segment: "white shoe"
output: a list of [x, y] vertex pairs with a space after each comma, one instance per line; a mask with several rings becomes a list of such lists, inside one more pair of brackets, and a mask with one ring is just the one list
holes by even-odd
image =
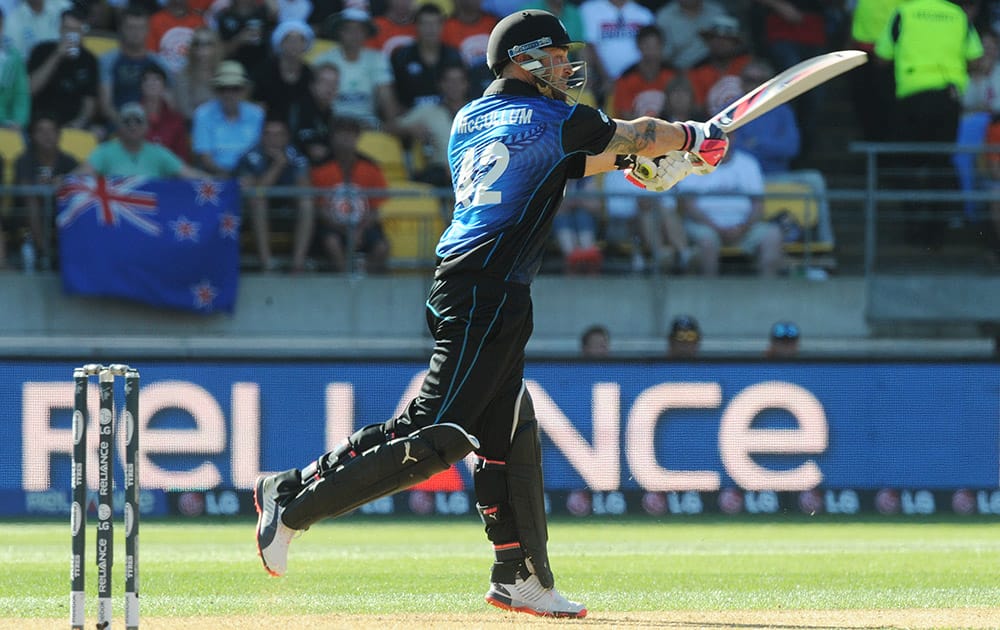
[[284, 525], [280, 519], [284, 509], [277, 501], [278, 494], [276, 476], [259, 476], [255, 483], [254, 500], [258, 516], [256, 535], [257, 548], [265, 569], [271, 576], [280, 577], [286, 573], [289, 544], [297, 531]]
[[582, 604], [568, 600], [553, 588], [544, 588], [534, 574], [525, 579], [518, 577], [513, 585], [493, 582], [485, 597], [487, 602], [502, 609], [545, 617], [584, 618], [588, 612]]

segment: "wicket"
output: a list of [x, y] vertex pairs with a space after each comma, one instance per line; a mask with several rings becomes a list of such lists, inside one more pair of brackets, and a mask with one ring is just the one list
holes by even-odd
[[125, 620], [127, 630], [137, 629], [139, 624], [138, 575], [139, 488], [138, 483], [138, 440], [139, 372], [127, 365], [119, 364], [108, 365], [88, 364], [74, 369], [73, 375], [75, 384], [73, 417], [72, 492], [71, 524], [72, 540], [70, 619], [73, 630], [83, 630], [85, 622], [85, 559], [87, 504], [87, 428], [89, 420], [87, 393], [90, 376], [97, 376], [100, 392], [98, 458], [98, 491], [96, 553], [98, 597], [97, 604], [97, 629], [110, 630], [112, 617], [111, 582], [113, 562], [113, 485], [115, 425], [114, 382], [116, 376], [124, 377], [125, 406], [123, 416], [126, 432], [124, 478], [125, 570]]

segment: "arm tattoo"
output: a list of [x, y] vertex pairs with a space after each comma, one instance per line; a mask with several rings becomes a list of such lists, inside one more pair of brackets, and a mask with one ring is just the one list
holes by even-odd
[[619, 124], [615, 133], [605, 150], [619, 154], [632, 154], [639, 153], [654, 143], [657, 137], [655, 120], [648, 120], [637, 124], [623, 125]]

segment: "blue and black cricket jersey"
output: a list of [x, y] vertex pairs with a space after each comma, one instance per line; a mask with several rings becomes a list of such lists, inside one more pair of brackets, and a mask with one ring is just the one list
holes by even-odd
[[448, 149], [456, 199], [453, 220], [437, 245], [438, 279], [457, 273], [484, 273], [499, 280], [528, 285], [536, 275], [549, 237], [553, 218], [563, 197], [567, 180], [583, 177], [586, 156], [603, 152], [615, 131], [616, 124], [600, 111], [584, 105], [573, 106], [541, 95], [534, 86], [514, 79], [500, 79], [491, 84], [482, 97], [467, 104], [455, 117]]
[[[524, 350], [533, 329], [530, 283], [536, 275], [567, 180], [584, 176], [586, 155], [603, 153], [617, 126], [602, 113], [587, 106], [573, 106], [542, 96], [532, 85], [511, 79], [495, 81], [481, 98], [466, 105], [455, 117], [449, 150], [456, 200], [453, 221], [438, 243], [437, 253], [440, 259], [427, 302], [427, 323], [436, 345], [420, 393], [408, 406], [402, 426], [413, 428], [441, 422], [456, 422], [480, 440], [479, 455], [493, 461], [506, 461], [515, 417], [534, 414], [523, 388]], [[493, 498], [479, 496], [480, 481], [476, 481], [478, 502], [490, 505]]]

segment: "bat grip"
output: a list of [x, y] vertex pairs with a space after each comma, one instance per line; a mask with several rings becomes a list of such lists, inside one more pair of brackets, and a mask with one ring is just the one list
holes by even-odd
[[641, 163], [636, 165], [633, 169], [634, 175], [640, 179], [651, 179], [654, 175], [653, 171], [649, 164], [645, 163]]

